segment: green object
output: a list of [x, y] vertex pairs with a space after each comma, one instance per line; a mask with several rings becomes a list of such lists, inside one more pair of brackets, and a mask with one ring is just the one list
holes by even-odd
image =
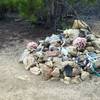
[[89, 61], [90, 61], [91, 65], [90, 67], [92, 71], [96, 76], [100, 77], [100, 73], [98, 73], [98, 70], [100, 70], [99, 68], [96, 68], [96, 63], [95, 65], [96, 59], [97, 61], [100, 57], [95, 54], [97, 53], [91, 52], [90, 52], [86, 54]]
[[100, 73], [97, 72], [98, 68], [97, 70], [95, 63], [92, 63], [91, 69], [94, 74], [99, 77], [100, 77]]

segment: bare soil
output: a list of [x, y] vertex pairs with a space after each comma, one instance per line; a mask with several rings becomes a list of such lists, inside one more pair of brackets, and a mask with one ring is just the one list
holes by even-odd
[[[66, 85], [63, 83], [59, 81], [43, 81], [41, 77], [42, 76], [36, 76], [32, 75], [29, 71], [26, 71], [22, 65], [18, 63], [18, 59], [20, 55], [23, 51], [27, 42], [33, 40], [37, 40], [52, 33], [49, 32], [51, 31], [45, 31], [41, 29], [37, 29], [32, 26], [26, 22], [22, 21], [17, 22], [15, 21], [1, 21], [0, 24], [0, 100], [100, 100], [100, 78], [95, 76], [93, 76], [92, 80], [86, 81], [76, 85], [77, 84]], [[89, 22], [89, 23], [92, 27], [93, 31], [99, 35], [100, 35], [100, 20], [97, 20], [91, 19], [87, 21]]]

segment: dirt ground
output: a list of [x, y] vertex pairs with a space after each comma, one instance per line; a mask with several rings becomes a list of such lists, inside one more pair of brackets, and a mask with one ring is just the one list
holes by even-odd
[[[59, 81], [43, 81], [41, 78], [41, 76], [36, 76], [32, 75], [29, 71], [26, 71], [22, 65], [18, 63], [18, 59], [20, 55], [24, 49], [27, 42], [33, 40], [38, 40], [40, 35], [40, 37], [46, 36], [49, 31], [44, 34], [44, 30], [41, 30], [37, 29], [37, 31], [28, 24], [25, 22], [4, 21], [1, 21], [0, 24], [0, 100], [100, 100], [100, 78], [93, 76], [92, 80], [87, 81], [80, 84], [75, 85], [75, 84], [70, 85], [66, 85], [63, 83]], [[92, 20], [92, 22], [91, 24], [93, 29], [96, 33], [100, 34], [100, 21], [98, 20], [90, 19], [88, 22], [90, 23], [91, 21]]]

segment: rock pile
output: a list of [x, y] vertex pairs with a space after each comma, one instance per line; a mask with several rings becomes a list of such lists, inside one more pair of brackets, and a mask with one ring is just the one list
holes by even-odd
[[43, 40], [39, 41], [39, 43], [33, 42], [28, 43], [25, 50], [24, 51], [20, 58], [19, 62], [24, 64], [25, 65], [25, 69], [36, 75], [42, 75], [43, 79], [47, 80], [52, 79], [50, 80], [55, 79], [60, 80], [65, 83], [67, 84], [74, 83], [79, 83], [83, 81], [88, 80], [91, 78], [91, 74], [96, 74], [94, 75], [100, 76], [100, 38], [97, 38], [90, 30], [89, 26], [84, 22], [79, 20], [75, 20], [73, 25], [72, 29], [67, 29], [62, 32], [64, 33], [58, 34], [52, 34], [52, 35], [47, 37]]

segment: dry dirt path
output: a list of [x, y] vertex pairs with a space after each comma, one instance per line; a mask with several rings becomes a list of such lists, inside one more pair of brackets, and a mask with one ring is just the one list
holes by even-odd
[[[27, 43], [27, 41], [32, 39], [35, 38], [35, 39], [39, 37], [35, 34], [31, 34], [31, 32], [29, 32], [30, 28], [31, 27], [24, 24], [26, 23], [14, 22], [0, 22], [0, 100], [100, 100], [100, 78], [95, 77], [91, 80], [77, 85], [68, 85], [68, 86], [60, 82], [56, 81], [43, 81], [41, 78], [41, 76], [37, 76], [39, 77], [33, 75], [29, 72], [24, 69], [23, 65], [19, 64], [18, 63], [18, 58], [20, 54], [24, 49], [25, 43]], [[99, 31], [99, 27], [95, 29]], [[44, 34], [40, 34], [41, 36]], [[99, 23], [100, 25], [100, 22], [98, 22]], [[95, 24], [97, 24], [96, 22]], [[40, 33], [42, 33], [41, 31]], [[28, 35], [29, 33], [29, 37]]]

